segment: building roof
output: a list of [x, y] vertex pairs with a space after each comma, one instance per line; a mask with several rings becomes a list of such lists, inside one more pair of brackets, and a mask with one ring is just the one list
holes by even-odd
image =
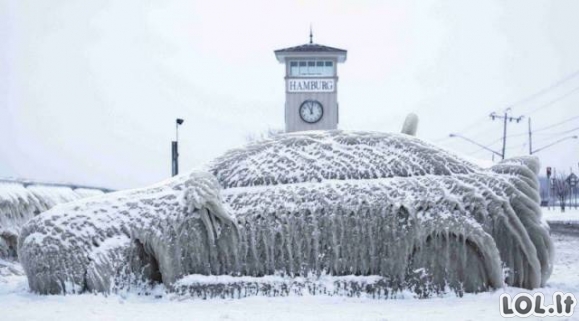
[[347, 53], [347, 51], [343, 49], [336, 48], [323, 45], [314, 43], [309, 43], [301, 45], [282, 49], [276, 50], [275, 49], [275, 53], [290, 52], [330, 52], [343, 53]]
[[279, 62], [281, 63], [285, 62], [285, 57], [308, 56], [312, 54], [326, 54], [327, 56], [334, 57], [338, 58], [338, 62], [345, 62], [347, 54], [347, 50], [336, 48], [314, 43], [307, 43], [302, 45], [276, 50], [274, 52]]

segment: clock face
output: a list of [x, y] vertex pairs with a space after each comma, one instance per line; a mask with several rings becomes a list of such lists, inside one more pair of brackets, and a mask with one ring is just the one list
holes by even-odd
[[322, 118], [323, 114], [323, 108], [321, 103], [317, 101], [313, 100], [305, 100], [301, 105], [299, 109], [300, 116], [305, 122], [310, 123], [316, 123]]

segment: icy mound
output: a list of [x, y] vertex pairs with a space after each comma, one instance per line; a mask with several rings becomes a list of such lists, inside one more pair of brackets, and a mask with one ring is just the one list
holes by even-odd
[[113, 286], [114, 277], [122, 273], [138, 272], [154, 280], [160, 280], [159, 268], [164, 282], [171, 283], [190, 270], [199, 270], [203, 273], [224, 273], [234, 263], [217, 256], [214, 250], [219, 242], [224, 243], [223, 247], [237, 246], [234, 219], [222, 208], [218, 182], [208, 173], [194, 172], [188, 175], [180, 176], [149, 188], [108, 194], [104, 196], [63, 204], [32, 219], [22, 230], [19, 242], [19, 256], [33, 291], [44, 293], [80, 292], [84, 290], [106, 292]]
[[271, 185], [307, 182], [318, 182], [328, 179], [348, 180], [384, 178], [396, 176], [437, 175], [464, 174], [480, 170], [477, 166], [459, 158], [433, 145], [416, 138], [402, 134], [367, 132], [351, 132], [335, 130], [330, 131], [300, 132], [276, 136], [274, 139], [252, 144], [244, 148], [232, 150], [214, 161], [210, 166], [210, 170], [225, 188], [233, 187]]
[[24, 227], [20, 239], [19, 254], [33, 291], [41, 293], [58, 293], [92, 291], [106, 292], [143, 281], [162, 282], [171, 290], [196, 296], [236, 297], [264, 292], [273, 295], [305, 292], [338, 294], [364, 292], [384, 297], [401, 290], [410, 290], [424, 297], [452, 289], [458, 293], [486, 291], [507, 284], [528, 288], [544, 285], [552, 270], [553, 249], [547, 226], [542, 223], [538, 203], [537, 158], [525, 157], [509, 160], [485, 170], [411, 136], [403, 135], [333, 131], [290, 134], [228, 153], [211, 164], [211, 173], [195, 172], [177, 177], [149, 188], [112, 194], [60, 206], [33, 219]]
[[16, 244], [20, 229], [29, 219], [59, 204], [95, 195], [103, 195], [102, 191], [95, 189], [72, 189], [68, 187], [56, 186], [30, 185], [26, 187], [15, 181], [13, 182], [0, 182], [0, 257], [16, 257]]

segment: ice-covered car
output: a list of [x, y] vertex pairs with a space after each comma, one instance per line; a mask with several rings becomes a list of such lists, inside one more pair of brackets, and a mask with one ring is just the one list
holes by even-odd
[[489, 168], [483, 168], [411, 135], [369, 132], [353, 132], [336, 130], [285, 134], [230, 151], [210, 164], [206, 169], [181, 175], [147, 188], [119, 192], [58, 206], [34, 218], [24, 226], [19, 239], [19, 256], [33, 291], [40, 293], [106, 292], [144, 280], [162, 283], [170, 290], [191, 295], [237, 297], [254, 294], [283, 295], [293, 292], [337, 294], [367, 293], [375, 297], [388, 297], [400, 290], [410, 290], [422, 297], [451, 290], [458, 293], [487, 291], [507, 284], [527, 288], [543, 286], [552, 271], [553, 249], [547, 225], [541, 220], [537, 175], [539, 167], [537, 158], [523, 157], [506, 160]]

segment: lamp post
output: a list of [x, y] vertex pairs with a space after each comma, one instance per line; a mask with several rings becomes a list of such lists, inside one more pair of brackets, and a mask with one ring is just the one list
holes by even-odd
[[504, 150], [503, 153], [500, 153], [489, 148], [473, 140], [458, 134], [451, 133], [449, 136], [449, 137], [454, 138], [460, 138], [478, 146], [488, 151], [501, 157], [501, 159], [504, 159]]
[[178, 131], [179, 125], [181, 125], [184, 123], [184, 119], [178, 118], [177, 118], [175, 123], [176, 127], [176, 140], [172, 142], [172, 176], [174, 176], [178, 175], [179, 171], [178, 166], [178, 159], [179, 155], [178, 150], [178, 136], [179, 138]]

